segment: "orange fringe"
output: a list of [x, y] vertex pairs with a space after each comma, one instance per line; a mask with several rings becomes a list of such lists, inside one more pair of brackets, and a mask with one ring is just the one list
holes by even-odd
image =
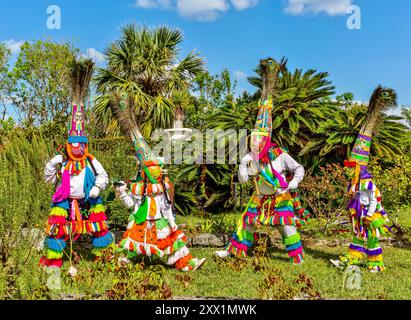
[[[133, 241], [144, 243], [151, 244], [155, 245], [157, 242], [157, 234], [155, 225], [150, 229], [147, 228], [147, 222], [140, 224], [134, 224], [132, 228], [132, 229], [126, 231], [123, 236], [123, 239], [131, 238]], [[147, 231], [147, 233], [144, 232]]]
[[190, 254], [188, 254], [188, 255], [178, 260], [175, 264], [175, 268], [178, 270], [180, 270], [187, 266], [188, 266], [189, 262], [193, 259], [193, 256]]
[[[182, 230], [177, 230], [169, 235], [167, 238], [160, 240], [158, 240], [157, 245], [160, 250], [164, 250], [168, 247], [172, 247], [174, 243], [175, 242], [176, 242], [179, 235], [183, 233]], [[187, 242], [187, 237], [184, 235], [181, 239], [182, 241]]]

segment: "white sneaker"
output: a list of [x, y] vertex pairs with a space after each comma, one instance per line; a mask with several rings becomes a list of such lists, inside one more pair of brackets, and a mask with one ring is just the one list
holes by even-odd
[[202, 259], [196, 261], [196, 263], [193, 269], [193, 270], [197, 270], [201, 268], [204, 263], [206, 262], [206, 258], [202, 258]]
[[338, 267], [342, 266], [343, 262], [340, 260], [336, 260], [330, 259], [330, 261], [334, 266]]
[[220, 258], [227, 258], [231, 255], [230, 254], [227, 250], [219, 250], [221, 251], [216, 251], [215, 250], [214, 255]]
[[206, 258], [203, 258], [199, 260], [198, 258], [193, 258], [192, 260], [194, 263], [195, 264], [193, 268], [191, 270], [189, 265], [181, 269], [181, 271], [185, 272], [189, 272], [190, 270], [194, 271], [199, 269], [206, 261]]

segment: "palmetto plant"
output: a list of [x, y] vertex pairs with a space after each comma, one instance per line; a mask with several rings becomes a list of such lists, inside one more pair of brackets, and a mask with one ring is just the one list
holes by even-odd
[[130, 24], [122, 28], [120, 39], [109, 45], [105, 52], [108, 67], [99, 69], [97, 75], [94, 80], [100, 95], [97, 99], [93, 110], [97, 118], [104, 127], [108, 135], [118, 135], [121, 131], [110, 104], [110, 96], [113, 91], [126, 93], [133, 98], [135, 115], [143, 134], [148, 137], [153, 129], [171, 127], [176, 112], [181, 117], [181, 104], [176, 108], [172, 97], [181, 97], [180, 93], [188, 90], [194, 77], [203, 72], [203, 60], [193, 51], [183, 58], [179, 58], [181, 44], [183, 40], [181, 31], [167, 27], [162, 27], [151, 29]]
[[220, 164], [209, 165], [203, 164], [189, 164], [176, 167], [175, 165], [170, 171], [170, 175], [176, 185], [175, 205], [178, 211], [183, 214], [212, 212], [215, 213], [225, 209], [232, 205], [230, 202], [231, 196], [231, 189], [232, 173], [228, 165]]

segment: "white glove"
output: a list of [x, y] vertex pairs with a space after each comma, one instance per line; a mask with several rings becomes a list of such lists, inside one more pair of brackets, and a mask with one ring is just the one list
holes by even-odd
[[53, 158], [50, 160], [50, 164], [55, 167], [60, 164], [62, 164], [63, 160], [63, 156], [60, 154], [58, 155], [57, 155]]
[[177, 231], [178, 227], [173, 218], [169, 218], [171, 219], [168, 219], [168, 222], [170, 226], [170, 231], [173, 232]]
[[121, 194], [126, 193], [126, 192], [128, 188], [127, 189], [127, 184], [122, 181], [121, 180], [122, 185], [116, 187], [116, 190]]
[[252, 161], [253, 161], [253, 159], [251, 155], [252, 154], [247, 154], [247, 155], [243, 157], [241, 161], [241, 165], [246, 166]]
[[170, 231], [173, 232], [177, 231], [178, 227], [175, 223], [174, 221], [170, 221]]
[[299, 183], [296, 179], [292, 179], [289, 183], [288, 186], [288, 190], [294, 190], [298, 188]]
[[98, 197], [100, 193], [100, 188], [96, 187], [98, 186], [93, 186], [90, 191], [89, 196], [89, 197], [94, 199]]

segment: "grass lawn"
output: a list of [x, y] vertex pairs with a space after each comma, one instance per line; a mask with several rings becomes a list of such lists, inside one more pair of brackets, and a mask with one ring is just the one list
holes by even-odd
[[[266, 255], [268, 270], [274, 267], [277, 273], [290, 288], [297, 285], [293, 282], [303, 273], [312, 280], [313, 290], [318, 291], [322, 298], [333, 299], [411, 299], [411, 247], [403, 247], [383, 246], [387, 271], [381, 274], [369, 274], [364, 267], [361, 274], [361, 289], [348, 289], [344, 284], [346, 275], [331, 265], [329, 259], [335, 259], [346, 251], [346, 245], [330, 246], [332, 244], [321, 244], [313, 238], [303, 235], [303, 239], [310, 240], [305, 243], [306, 258], [303, 266], [292, 266], [289, 262], [283, 247], [276, 244], [269, 249]], [[165, 267], [165, 281], [170, 287], [174, 298], [205, 297], [225, 297], [254, 299], [262, 298], [261, 283], [266, 277], [263, 270], [254, 270], [253, 263], [256, 258], [217, 260], [213, 257], [214, 248], [191, 248], [192, 253], [198, 257], [206, 257], [207, 261], [203, 268], [194, 272], [188, 273], [186, 279], [181, 279], [185, 274]], [[77, 297], [93, 298], [94, 293], [104, 298], [107, 291], [113, 287], [116, 279], [116, 273], [103, 271], [95, 271], [96, 265], [88, 254], [84, 254], [80, 262], [77, 266], [78, 275], [73, 282], [67, 274], [69, 266], [66, 262], [62, 270], [63, 276], [61, 293], [68, 294], [73, 294]], [[28, 263], [25, 271], [17, 279], [20, 295], [25, 298], [34, 299], [41, 297], [42, 283], [44, 283], [44, 276], [36, 265], [40, 254], [36, 252]], [[411, 209], [409, 208], [400, 215], [400, 223], [406, 228], [411, 228]], [[203, 223], [203, 219], [195, 218], [179, 217], [178, 222], [190, 224], [188, 227]], [[5, 280], [0, 275], [0, 289], [5, 286]], [[153, 264], [160, 264], [159, 260]]]

